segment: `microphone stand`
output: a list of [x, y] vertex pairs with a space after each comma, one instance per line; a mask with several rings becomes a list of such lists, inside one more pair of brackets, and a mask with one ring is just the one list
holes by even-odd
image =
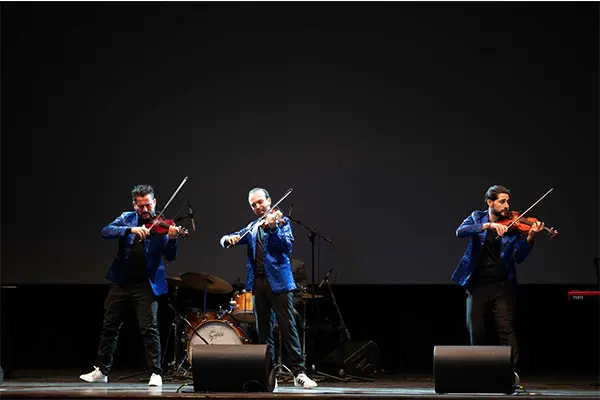
[[194, 215], [189, 213], [187, 214], [186, 214], [182, 216], [178, 217], [173, 220], [174, 222], [178, 222], [185, 219], [189, 218], [193, 216]]
[[352, 340], [348, 329], [344, 321], [339, 307], [336, 300], [332, 289], [329, 283], [328, 276], [329, 272], [324, 278], [319, 287], [320, 287], [324, 284], [328, 286], [329, 292], [331, 296], [332, 302], [337, 311], [340, 323], [340, 331], [345, 333], [346, 338], [340, 337], [340, 346], [347, 342]]
[[331, 244], [333, 243], [332, 240], [322, 235], [320, 232], [309, 227], [304, 224], [299, 220], [293, 217], [292, 218], [291, 211], [288, 216], [291, 221], [295, 222], [304, 228], [309, 231], [309, 240], [311, 244], [311, 281], [312, 279], [311, 286], [311, 294], [313, 295], [316, 293], [315, 286], [315, 236], [319, 236], [326, 241]]
[[[331, 286], [328, 281], [329, 275], [332, 270], [327, 273], [319, 286], [321, 287], [323, 284], [327, 285], [333, 304], [337, 311], [340, 323], [340, 332], [345, 334], [345, 340], [342, 334], [340, 334], [340, 343], [342, 350], [345, 343], [351, 342], [351, 337], [348, 329], [343, 319], [342, 314], [336, 300]], [[348, 381], [349, 379], [353, 379], [365, 382], [373, 382], [373, 379], [346, 374], [347, 379], [344, 379], [344, 381]]]
[[[311, 291], [312, 299], [315, 300], [314, 296], [316, 292], [315, 277], [315, 237], [318, 236], [332, 245], [333, 241], [326, 237], [317, 230], [311, 228], [292, 216], [292, 212], [293, 204], [291, 206], [288, 217], [290, 220], [298, 224], [304, 228], [309, 232], [308, 236], [311, 244]], [[320, 372], [317, 372], [313, 364], [313, 371], [318, 374], [342, 381], [346, 381], [344, 379], [340, 378]], [[315, 313], [316, 302], [313, 301], [312, 310], [313, 316]], [[305, 331], [307, 327], [305, 319], [303, 326]], [[306, 303], [305, 305], [305, 311], [306, 309]], [[306, 356], [304, 361], [306, 362]]]

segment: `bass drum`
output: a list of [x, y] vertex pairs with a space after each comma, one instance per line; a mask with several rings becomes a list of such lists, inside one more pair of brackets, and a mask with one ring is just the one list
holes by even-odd
[[220, 345], [218, 344], [233, 345], [237, 344], [241, 345], [248, 344], [249, 340], [247, 336], [237, 324], [226, 315], [220, 319], [211, 319], [203, 321], [202, 323], [195, 327], [194, 331], [189, 330], [187, 348], [187, 355], [189, 364], [192, 365], [193, 355], [193, 348], [197, 345], [207, 345], [198, 335], [205, 339], [209, 345]]

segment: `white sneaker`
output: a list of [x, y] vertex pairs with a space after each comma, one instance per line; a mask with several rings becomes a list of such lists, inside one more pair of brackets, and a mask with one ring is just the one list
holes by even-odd
[[305, 374], [301, 372], [294, 380], [294, 386], [303, 386], [303, 388], [308, 389], [309, 389], [313, 388], [317, 386], [317, 383], [311, 379]]
[[148, 385], [149, 386], [156, 386], [161, 387], [162, 385], [162, 378], [161, 376], [154, 373], [153, 373], [150, 378]]
[[94, 367], [94, 371], [91, 372], [87, 374], [80, 375], [80, 379], [90, 383], [107, 383], [108, 380], [108, 376], [103, 374], [99, 369], [98, 367]]

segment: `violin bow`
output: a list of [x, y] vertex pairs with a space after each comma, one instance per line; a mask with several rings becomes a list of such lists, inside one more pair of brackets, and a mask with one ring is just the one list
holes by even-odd
[[515, 220], [510, 223], [507, 227], [508, 228], [512, 227], [515, 224], [528, 212], [538, 203], [550, 193], [553, 189], [552, 187], [548, 192], [547, 192], [539, 199], [525, 211], [518, 216]]
[[166, 209], [177, 194], [183, 186], [187, 181], [189, 177], [185, 177], [178, 187], [172, 195], [170, 199], [168, 201], [163, 208], [155, 218], [154, 221], [151, 226], [150, 229], [156, 224], [158, 220], [163, 214]]
[[[244, 234], [240, 236], [240, 240], [249, 232], [259, 223], [266, 218], [267, 215], [274, 209], [287, 197], [292, 193], [293, 189], [291, 187], [282, 197], [280, 200], [273, 205], [260, 217], [252, 224]], [[227, 248], [231, 247], [231, 244], [228, 244]]]

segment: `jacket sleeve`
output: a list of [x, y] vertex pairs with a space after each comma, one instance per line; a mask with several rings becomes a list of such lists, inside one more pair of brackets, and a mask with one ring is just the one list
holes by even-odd
[[294, 239], [292, 232], [291, 225], [290, 221], [286, 217], [286, 224], [277, 227], [270, 232], [268, 244], [276, 246], [282, 253], [288, 253], [288, 254], [292, 252], [292, 246]]
[[[240, 235], [240, 236], [244, 234], [248, 231], [251, 226], [251, 224], [249, 224], [249, 225], [241, 230], [229, 234], [222, 237], [221, 236], [220, 243], [221, 247], [226, 248], [227, 248], [225, 241], [226, 240], [228, 236], [236, 235]], [[247, 234], [239, 240], [234, 246], [248, 244], [249, 236], [251, 235]]]
[[468, 237], [473, 236], [483, 231], [483, 223], [476, 223], [472, 213], [460, 224], [456, 231], [456, 236], [460, 238]]
[[165, 241], [165, 245], [163, 250], [163, 254], [164, 258], [168, 261], [174, 261], [176, 258], [178, 254], [178, 240], [176, 239], [168, 239], [168, 235]]
[[513, 252], [515, 263], [520, 264], [525, 261], [529, 254], [533, 248], [533, 242], [529, 243], [524, 235], [520, 235], [515, 246], [514, 253]]
[[104, 239], [113, 239], [124, 236], [126, 235], [129, 227], [125, 222], [124, 218], [124, 214], [121, 215], [101, 229], [101, 234]]

